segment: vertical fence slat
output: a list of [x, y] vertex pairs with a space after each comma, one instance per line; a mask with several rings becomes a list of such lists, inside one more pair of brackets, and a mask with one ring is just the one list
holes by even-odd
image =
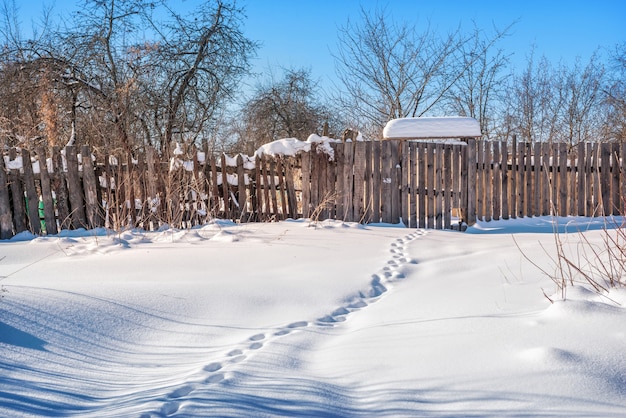
[[456, 212], [455, 216], [459, 217], [460, 215], [459, 211], [461, 206], [460, 202], [461, 198], [461, 181], [462, 177], [461, 168], [461, 154], [464, 150], [461, 148], [466, 146], [464, 145], [454, 144], [452, 151], [452, 169], [453, 167], [452, 184], [453, 191], [452, 198], [452, 206]]
[[576, 176], [576, 154], [574, 148], [570, 148], [568, 156], [569, 160], [569, 166], [567, 170], [568, 180], [568, 193], [569, 197], [568, 210], [568, 215], [572, 216], [576, 215], [577, 209], [576, 197], [577, 193]]
[[29, 222], [29, 228], [31, 232], [37, 235], [41, 235], [41, 223], [39, 215], [39, 201], [31, 159], [29, 150], [22, 149], [22, 156], [23, 178], [24, 190], [26, 194], [27, 209], [27, 215]]
[[480, 140], [476, 144], [477, 148], [476, 155], [476, 162], [477, 166], [476, 177], [476, 218], [479, 220], [483, 220], [485, 212], [484, 207], [484, 186], [485, 182], [484, 155], [484, 141]]
[[577, 204], [576, 215], [581, 216], [585, 216], [585, 207], [587, 187], [587, 177], [585, 171], [585, 163], [586, 159], [585, 152], [585, 143], [580, 141], [577, 145], [576, 179], [577, 189]]
[[444, 148], [443, 165], [444, 184], [443, 221], [443, 225], [444, 229], [451, 229], [451, 213], [452, 209], [451, 205], [452, 199], [451, 200], [452, 188], [452, 172], [453, 174], [452, 165], [452, 145], [446, 144]]
[[302, 214], [303, 218], [308, 219], [311, 213], [310, 205], [311, 199], [311, 184], [310, 186], [311, 178], [311, 152], [304, 152], [306, 153], [301, 153], [299, 157], [301, 162], [301, 172], [302, 180], [301, 178], [302, 186], [301, 184]]
[[408, 142], [409, 150], [409, 154], [408, 163], [410, 171], [409, 187], [410, 191], [409, 199], [410, 209], [409, 208], [410, 225], [408, 225], [412, 228], [418, 228], [417, 217], [417, 198], [418, 194], [417, 187], [417, 178], [418, 180], [417, 173], [418, 164], [417, 157], [417, 151], [415, 142]]
[[248, 221], [247, 199], [247, 189], [245, 180], [246, 178], [244, 167], [243, 156], [239, 154], [236, 160], [237, 165], [237, 169], [238, 191], [237, 189], [238, 217], [242, 223]]
[[469, 139], [466, 149], [467, 169], [467, 201], [466, 205], [467, 221], [467, 225], [472, 227], [476, 222], [476, 172], [477, 168], [476, 163], [476, 139]]
[[418, 157], [418, 215], [419, 219], [418, 224], [419, 228], [426, 228], [426, 213], [427, 191], [426, 181], [427, 165], [427, 148], [425, 143], [419, 143], [417, 147]]
[[542, 210], [541, 215], [546, 216], [550, 214], [552, 210], [551, 201], [552, 203], [551, 174], [551, 167], [552, 163], [551, 158], [551, 145], [543, 142], [542, 147], [541, 179], [542, 183]]
[[611, 183], [610, 170], [611, 144], [603, 143], [600, 147], [600, 165], [599, 165], [601, 181], [600, 180], [601, 188], [601, 196], [602, 208], [601, 215], [606, 216], [612, 214], [611, 201]]
[[345, 145], [344, 143], [336, 144], [335, 151], [337, 162], [336, 169], [337, 173], [336, 190], [336, 199], [337, 203], [336, 205], [337, 219], [345, 219], [347, 209], [345, 203], [344, 196], [344, 192], [346, 188], [346, 182], [347, 180], [344, 174], [346, 159], [344, 155]]
[[373, 150], [372, 148], [373, 142], [371, 141], [364, 142], [365, 146], [365, 170], [364, 174], [365, 178], [365, 186], [364, 184], [365, 192], [364, 201], [365, 209], [364, 222], [367, 223], [372, 222], [373, 207]]
[[620, 187], [620, 179], [619, 160], [620, 150], [619, 143], [613, 143], [611, 152], [611, 168], [612, 186], [611, 184], [612, 192], [612, 215], [620, 215], [621, 206]]
[[500, 141], [494, 141], [493, 144], [493, 211], [493, 220], [499, 220], [501, 216], [502, 207], [501, 200], [502, 192], [501, 169]]
[[[19, 170], [14, 168], [9, 170], [9, 180], [13, 205], [13, 220], [16, 234], [27, 230], [26, 219], [26, 212], [23, 188]], [[10, 161], [16, 160], [17, 156], [17, 151], [14, 147], [9, 150], [9, 157]]]
[[400, 156], [401, 160], [401, 180], [400, 184], [401, 202], [401, 208], [400, 215], [404, 224], [408, 227], [410, 227], [410, 218], [409, 195], [410, 191], [409, 186], [410, 176], [411, 174], [409, 164], [409, 158], [408, 141], [401, 141], [401, 148]]
[[381, 149], [382, 145], [381, 141], [374, 141], [372, 144], [372, 158], [373, 162], [372, 185], [372, 212], [373, 222], [380, 222], [382, 218], [381, 207], [382, 174], [381, 167], [382, 163], [381, 158]]
[[343, 191], [342, 191], [344, 211], [344, 221], [351, 222], [355, 220], [353, 216], [354, 209], [353, 208], [353, 201], [354, 173], [354, 142], [346, 142], [344, 145], [344, 154], [343, 177]]
[[45, 148], [40, 146], [37, 150], [37, 152], [40, 170], [40, 176], [42, 200], [43, 204], [44, 220], [45, 229], [47, 234], [53, 235], [58, 233], [56, 221], [54, 200], [52, 193], [50, 174], [48, 170], [48, 163]]
[[426, 216], [427, 220], [426, 226], [431, 229], [435, 226], [435, 177], [435, 145], [429, 142], [426, 146], [426, 160], [427, 172], [426, 176], [427, 198], [427, 212]]
[[5, 171], [5, 166], [4, 157], [0, 155], [0, 239], [10, 239], [13, 235], [13, 230], [12, 213], [10, 203], [9, 188], [7, 187], [9, 179]]
[[525, 199], [526, 203], [525, 216], [533, 216], [533, 204], [534, 198], [533, 193], [533, 189], [532, 162], [532, 145], [529, 141], [525, 145], [525, 172], [526, 188]]
[[518, 142], [517, 145], [518, 156], [517, 161], [517, 177], [516, 181], [517, 199], [517, 217], [522, 217], [526, 216], [525, 193], [525, 166], [524, 162], [526, 143], [524, 142]]
[[535, 142], [534, 144], [532, 160], [533, 191], [533, 199], [532, 216], [541, 216], [541, 196], [542, 190], [541, 183], [542, 185], [541, 166], [541, 142]]
[[71, 212], [72, 225], [75, 229], [87, 226], [84, 207], [83, 192], [80, 180], [77, 152], [75, 146], [67, 146], [65, 149], [66, 153], [67, 173], [67, 179]]
[[353, 220], [357, 222], [362, 222], [365, 216], [364, 203], [364, 199], [365, 187], [364, 183], [365, 179], [365, 166], [366, 159], [365, 146], [365, 142], [354, 142], [354, 184], [353, 207]]
[[395, 224], [399, 222], [401, 217], [401, 202], [400, 195], [401, 173], [400, 146], [401, 141], [395, 140], [390, 141], [391, 143], [391, 182], [391, 197], [392, 223]]
[[511, 159], [510, 182], [510, 213], [512, 218], [517, 218], [517, 197], [518, 193], [517, 189], [518, 173], [517, 175], [518, 167], [518, 153], [517, 149], [518, 145], [516, 136], [514, 134], [512, 138], [511, 151]]
[[81, 149], [83, 168], [83, 185], [85, 197], [85, 208], [87, 224], [89, 228], [94, 228], [102, 226], [99, 210], [100, 207], [97, 196], [97, 187], [94, 167], [93, 164], [89, 147], [85, 145]]
[[493, 167], [493, 157], [491, 148], [492, 142], [485, 142], [484, 149], [485, 156], [484, 157], [484, 178], [485, 200], [484, 204], [485, 208], [484, 216], [486, 221], [491, 221], [493, 214], [493, 199], [494, 201], [493, 192], [493, 185], [494, 179], [492, 165]]
[[567, 147], [567, 143], [559, 143], [559, 170], [558, 168], [559, 175], [559, 183], [558, 212], [559, 216], [567, 216], [567, 205], [568, 201], [567, 196], [568, 187], [567, 176], [567, 166], [568, 162]]
[[510, 215], [510, 205], [509, 182], [509, 176], [508, 151], [508, 146], [506, 141], [501, 141], [500, 145], [501, 153], [501, 184], [502, 206], [502, 219], [509, 219]]
[[435, 225], [436, 229], [442, 229], [443, 225], [442, 213], [443, 207], [442, 202], [444, 190], [443, 187], [443, 144], [437, 143], [435, 146], [435, 185], [434, 189], [435, 201]]
[[382, 221], [386, 223], [392, 223], [392, 213], [391, 209], [392, 205], [391, 200], [392, 191], [391, 186], [392, 179], [391, 160], [391, 141], [383, 141], [381, 145], [381, 173], [382, 177], [381, 184], [381, 209]]
[[269, 182], [269, 187], [272, 206], [273, 211], [273, 215], [277, 220], [281, 219], [281, 214], [279, 213], [277, 196], [276, 177], [277, 176], [276, 171], [276, 161], [275, 157], [269, 157], [269, 170], [268, 174]]

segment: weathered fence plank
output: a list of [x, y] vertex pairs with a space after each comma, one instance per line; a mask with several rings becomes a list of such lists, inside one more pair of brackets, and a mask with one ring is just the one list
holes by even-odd
[[476, 140], [472, 138], [468, 140], [468, 144], [466, 148], [467, 170], [467, 207], [466, 223], [470, 226], [476, 224], [476, 172], [477, 168], [476, 163]]
[[494, 140], [493, 145], [493, 220], [499, 220], [501, 216], [502, 210], [502, 201], [501, 197], [502, 193], [501, 166], [502, 166], [501, 161], [500, 146], [500, 142]]
[[493, 165], [492, 142], [485, 142], [484, 150], [485, 152], [484, 163], [485, 176], [484, 174], [485, 181], [484, 185], [485, 193], [485, 214], [484, 212], [485, 221], [491, 221], [493, 216], [493, 199], [494, 201], [493, 192], [493, 184], [494, 180], [493, 171]]
[[418, 161], [417, 160], [418, 183], [418, 204], [419, 228], [426, 228], [427, 187], [426, 183], [427, 163], [427, 146], [423, 142], [417, 145]]
[[[14, 209], [13, 214], [13, 220], [16, 234], [27, 230], [26, 219], [26, 210], [24, 198], [24, 194], [22, 182], [20, 176], [19, 169], [12, 168], [9, 172], [9, 180], [13, 205]], [[9, 157], [10, 161], [16, 160], [17, 155], [17, 151], [15, 148], [11, 148], [9, 152]]]
[[412, 228], [418, 227], [417, 221], [418, 211], [417, 198], [418, 200], [418, 179], [417, 168], [419, 167], [417, 163], [417, 148], [415, 142], [408, 142], [409, 152], [409, 157], [407, 163], [410, 172], [409, 187], [409, 199], [410, 207], [409, 212], [410, 222], [409, 226]]
[[443, 144], [437, 143], [435, 146], [435, 185], [434, 189], [435, 201], [435, 225], [436, 229], [443, 229], [443, 207], [442, 203], [443, 195]]
[[382, 221], [388, 223], [392, 223], [393, 214], [392, 213], [392, 190], [391, 186], [392, 180], [392, 170], [391, 166], [392, 162], [391, 149], [392, 141], [383, 141], [381, 149], [381, 173], [382, 177], [381, 190], [381, 207]]
[[508, 149], [507, 141], [503, 141], [500, 143], [501, 155], [501, 186], [502, 194], [501, 192], [502, 206], [502, 219], [509, 219], [511, 211], [510, 210], [509, 176]]
[[435, 145], [429, 142], [426, 147], [426, 170], [427, 176], [426, 180], [427, 200], [426, 216], [427, 222], [427, 228], [431, 229], [435, 227], [435, 205], [435, 169], [436, 165], [435, 156]]
[[8, 184], [10, 180], [5, 171], [5, 164], [3, 156], [0, 155], [0, 239], [4, 240], [13, 237], [13, 225], [12, 218], [13, 214], [11, 210], [9, 191], [9, 188], [2, 186]]
[[612, 180], [611, 184], [612, 194], [612, 215], [619, 215], [621, 207], [620, 184], [620, 177], [619, 162], [620, 148], [618, 143], [612, 143], [611, 146], [611, 168]]
[[[46, 152], [44, 147], [39, 147], [37, 150], [40, 172], [40, 179], [43, 207], [45, 231], [48, 234], [58, 234], [55, 212], [55, 206], [52, 192], [51, 183]], [[0, 184], [2, 184], [2, 180], [0, 177]]]
[[28, 150], [22, 148], [22, 156], [23, 178], [24, 190], [26, 194], [27, 211], [27, 215], [29, 223], [29, 228], [31, 232], [37, 235], [41, 234], [41, 224], [39, 214], [39, 201], [30, 154]]
[[83, 169], [83, 184], [85, 199], [85, 210], [88, 229], [94, 228], [102, 226], [101, 218], [99, 212], [100, 205], [97, 196], [97, 187], [94, 167], [92, 161], [90, 150], [88, 146], [83, 146], [81, 150]]

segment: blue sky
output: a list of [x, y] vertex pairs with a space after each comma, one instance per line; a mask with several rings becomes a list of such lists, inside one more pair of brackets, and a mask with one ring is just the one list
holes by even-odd
[[[245, 33], [252, 39], [260, 41], [262, 45], [254, 62], [255, 72], [267, 73], [269, 69], [279, 74], [281, 67], [310, 68], [312, 74], [324, 87], [329, 88], [334, 77], [334, 62], [331, 54], [337, 47], [337, 29], [349, 20], [358, 21], [361, 7], [368, 9], [383, 7], [395, 19], [401, 19], [421, 25], [429, 24], [445, 33], [461, 25], [471, 31], [474, 21], [481, 28], [489, 30], [494, 26], [503, 28], [516, 21], [510, 35], [499, 46], [512, 55], [512, 63], [519, 67], [524, 65], [533, 45], [537, 56], [545, 55], [552, 62], [573, 63], [577, 55], [586, 61], [597, 48], [611, 48], [621, 42], [626, 42], [626, 0], [596, 0], [590, 1], [568, 0], [519, 1], [465, 0], [387, 0], [238, 0], [246, 10]], [[63, 14], [74, 8], [75, 0], [18, 0], [24, 25], [39, 14], [43, 4], [54, 4], [55, 13]], [[188, 7], [198, 4], [197, 0], [180, 0], [180, 7]]]

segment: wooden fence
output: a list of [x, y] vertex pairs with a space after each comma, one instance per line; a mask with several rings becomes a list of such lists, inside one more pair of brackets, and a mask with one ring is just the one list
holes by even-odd
[[58, 149], [10, 150], [5, 160], [0, 158], [0, 239], [6, 239], [24, 231], [40, 234], [55, 234], [61, 229], [109, 227], [114, 229], [140, 227], [151, 231], [166, 224], [183, 228], [201, 224], [214, 217], [244, 222], [269, 221], [302, 217], [320, 220], [329, 218], [362, 223], [402, 223], [410, 227], [446, 229], [460, 229], [477, 221], [553, 214], [593, 216], [623, 213], [626, 184], [623, 175], [626, 171], [626, 144], [580, 144], [572, 149], [563, 144], [489, 142], [469, 140], [467, 144], [393, 141], [332, 143], [328, 146], [317, 146], [295, 157], [265, 156], [252, 158], [240, 155], [234, 158], [223, 155], [204, 159], [202, 153], [194, 153], [187, 160], [178, 155], [162, 160], [152, 148], [133, 157], [126, 155], [98, 155], [96, 159], [88, 147]]

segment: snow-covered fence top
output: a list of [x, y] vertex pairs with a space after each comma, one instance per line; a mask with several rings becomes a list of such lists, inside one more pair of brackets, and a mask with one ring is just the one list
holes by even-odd
[[441, 139], [464, 138], [481, 138], [480, 124], [476, 119], [468, 117], [420, 117], [418, 118], [408, 118], [394, 119], [388, 122], [383, 131], [383, 135], [384, 139], [403, 139], [407, 140], [418, 139]]

